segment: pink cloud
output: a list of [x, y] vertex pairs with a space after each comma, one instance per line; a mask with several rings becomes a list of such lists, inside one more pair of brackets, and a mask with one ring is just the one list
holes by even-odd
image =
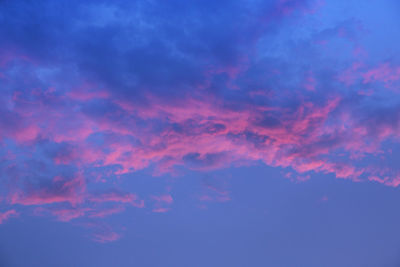
[[102, 243], [107, 243], [116, 241], [121, 238], [121, 235], [115, 232], [111, 231], [104, 231], [106, 232], [101, 232], [93, 234], [93, 238], [92, 238], [95, 242]]
[[226, 180], [221, 180], [221, 178], [219, 177], [207, 178], [207, 179], [203, 179], [203, 192], [198, 199], [203, 202], [226, 202], [231, 200], [230, 192], [229, 191], [225, 189], [227, 185]]
[[86, 189], [86, 184], [84, 178], [79, 175], [74, 178], [68, 180], [64, 178], [59, 176], [55, 177], [50, 184], [46, 187], [42, 187], [37, 189], [30, 189], [25, 192], [20, 189], [16, 191], [9, 196], [9, 200], [11, 204], [32, 205], [41, 205], [48, 204], [65, 202], [69, 202], [70, 204], [75, 205], [83, 201], [83, 194]]
[[54, 210], [51, 212], [53, 216], [56, 216], [59, 221], [67, 222], [80, 217], [83, 217], [85, 214], [89, 209], [81, 209], [77, 208], [75, 209], [64, 209]]
[[396, 81], [400, 79], [400, 67], [393, 67], [388, 64], [390, 63], [383, 63], [377, 67], [369, 70], [366, 72], [362, 74], [363, 78], [363, 83], [368, 83], [376, 81], [380, 81], [386, 83]]
[[67, 92], [67, 97], [68, 97], [74, 100], [82, 101], [86, 101], [96, 99], [105, 99], [111, 96], [110, 95], [106, 90], [99, 90], [98, 87], [100, 87], [96, 84], [88, 82], [84, 82], [81, 86], [75, 88], [68, 93]]
[[[341, 97], [332, 95], [319, 101], [312, 101], [302, 96], [295, 99], [297, 104], [292, 107], [239, 103], [240, 108], [231, 108], [229, 101], [208, 95], [185, 96], [184, 100], [166, 101], [149, 93], [144, 97], [148, 105], [142, 105], [123, 99], [112, 97], [112, 93], [88, 84], [82, 92], [75, 90], [62, 94], [55, 94], [52, 89], [35, 89], [25, 95], [21, 93], [14, 94], [14, 112], [20, 119], [13, 128], [2, 131], [1, 135], [16, 140], [17, 146], [25, 148], [43, 141], [59, 145], [67, 144], [68, 148], [50, 154], [54, 164], [65, 165], [57, 167], [74, 167], [81, 173], [92, 168], [106, 168], [93, 181], [106, 183], [109, 177], [116, 177], [155, 165], [156, 174], [171, 173], [177, 165], [202, 172], [230, 166], [238, 166], [258, 161], [270, 166], [287, 167], [296, 173], [290, 178], [294, 181], [306, 181], [313, 173], [331, 173], [337, 177], [360, 181], [362, 177], [391, 186], [398, 186], [400, 182], [395, 175], [378, 175], [369, 169], [360, 167], [353, 163], [369, 154], [377, 154], [382, 141], [397, 135], [396, 124], [383, 124], [372, 132], [368, 125], [374, 125], [374, 120], [363, 124], [350, 110], [339, 110], [342, 104]], [[70, 179], [59, 176], [44, 185], [12, 188], [8, 198], [10, 204], [31, 205], [42, 205], [66, 203], [72, 205], [72, 209], [56, 209], [50, 213], [62, 221], [69, 221], [79, 217], [101, 218], [121, 212], [129, 205], [142, 208], [145, 202], [135, 194], [113, 191], [96, 194], [86, 191], [87, 182], [81, 175]], [[377, 81], [388, 83], [400, 78], [400, 70], [386, 63], [370, 69], [361, 63], [356, 63], [339, 75], [338, 80], [349, 86], [358, 82], [370, 83]], [[208, 192], [201, 192], [200, 201], [226, 202], [231, 199], [229, 191], [208, 185]], [[170, 194], [155, 196], [151, 194], [152, 212], [168, 212], [174, 201]], [[82, 112], [86, 102], [100, 98], [108, 103], [111, 109], [101, 107], [101, 115]], [[213, 73], [227, 73], [231, 81], [235, 80], [246, 67], [229, 66], [225, 68], [215, 68]], [[320, 83], [312, 71], [307, 73], [301, 86], [312, 93]], [[274, 100], [274, 95], [255, 90], [249, 95], [252, 99], [265, 98]], [[337, 161], [337, 150], [344, 154], [352, 161]], [[101, 145], [90, 140], [93, 136], [102, 135]], [[108, 202], [124, 204], [113, 208], [104, 208]], [[41, 98], [49, 99], [57, 104], [48, 106]], [[29, 103], [30, 98], [36, 100]]]
[[388, 177], [382, 178], [381, 178], [377, 176], [370, 176], [368, 179], [368, 180], [373, 181], [380, 183], [386, 183], [388, 179]]
[[360, 62], [355, 62], [351, 67], [342, 72], [338, 76], [338, 80], [344, 83], [348, 86], [352, 85], [361, 79], [363, 84], [366, 84], [376, 82], [380, 82], [384, 83], [387, 88], [391, 87], [392, 83], [396, 81], [400, 80], [400, 67], [396, 66], [393, 66], [387, 62], [379, 64], [378, 66], [368, 67], [364, 64]]
[[5, 67], [8, 63], [15, 61], [25, 61], [34, 64], [35, 62], [33, 59], [26, 55], [25, 54], [17, 53], [15, 48], [10, 48], [5, 50], [3, 49], [0, 54], [0, 65], [1, 67]]
[[13, 217], [18, 217], [19, 215], [19, 214], [16, 210], [12, 209], [13, 210], [9, 210], [2, 213], [0, 211], [0, 224], [4, 223], [4, 222]]
[[40, 128], [35, 125], [29, 125], [29, 126], [22, 130], [15, 133], [15, 138], [18, 142], [22, 142], [31, 141], [35, 139], [38, 135], [40, 132]]
[[158, 207], [160, 208], [155, 208], [151, 211], [153, 212], [158, 213], [165, 213], [169, 211], [171, 209], [169, 208], [164, 208]]
[[158, 196], [152, 196], [152, 198], [158, 202], [162, 202], [164, 203], [171, 204], [173, 203], [173, 199], [171, 195], [162, 195]]
[[104, 193], [103, 193], [95, 195], [91, 195], [88, 199], [92, 202], [101, 202], [99, 203], [106, 202], [112, 202], [129, 203], [136, 207], [141, 208], [145, 207], [144, 206], [144, 201], [140, 199], [137, 195], [131, 193], [127, 193], [115, 191]]
[[[139, 148], [129, 145], [118, 146], [114, 143], [115, 149], [107, 158], [104, 164], [118, 164], [123, 166], [123, 173], [146, 167], [152, 162], [156, 162], [166, 157], [170, 158], [168, 167], [175, 164], [183, 164], [182, 159], [193, 152], [197, 151], [196, 161], [205, 163], [208, 156], [226, 152], [229, 157], [222, 158], [222, 162], [206, 167], [216, 168], [237, 160], [256, 160], [261, 159], [267, 164], [277, 166], [290, 166], [300, 172], [316, 171], [333, 172], [339, 177], [346, 177], [359, 175], [363, 172], [349, 167], [335, 167], [330, 163], [323, 160], [309, 158], [305, 155], [298, 155], [294, 156], [286, 155], [277, 156], [282, 152], [281, 146], [304, 146], [315, 141], [322, 135], [326, 134], [325, 129], [321, 127], [330, 114], [340, 102], [340, 98], [333, 98], [323, 107], [318, 107], [311, 103], [305, 103], [290, 117], [283, 117], [279, 127], [264, 127], [254, 125], [250, 119], [259, 115], [257, 110], [239, 112], [230, 110], [222, 111], [206, 102], [201, 102], [197, 100], [187, 101], [188, 105], [175, 106], [171, 107], [161, 103], [154, 105], [156, 109], [148, 110], [141, 115], [148, 117], [158, 117], [168, 113], [169, 120], [182, 123], [191, 118], [207, 121], [211, 117], [214, 122], [225, 126], [218, 132], [200, 132], [196, 135], [196, 139], [167, 130], [158, 136], [152, 136], [151, 140], [141, 140], [147, 144], [146, 149]], [[240, 133], [248, 129], [262, 136], [269, 136], [268, 140], [264, 145], [266, 150], [257, 150], [245, 143], [238, 143], [226, 137], [226, 133]], [[164, 143], [161, 149], [154, 150], [150, 148], [160, 142]], [[329, 148], [318, 151], [314, 151], [315, 155], [329, 153]], [[129, 113], [136, 108], [123, 106]], [[152, 99], [156, 104], [158, 100]], [[301, 137], [305, 135], [309, 136], [307, 138]], [[274, 140], [272, 144], [269, 140]]]
[[[202, 170], [216, 169], [233, 164], [243, 164], [247, 161], [260, 160], [269, 165], [275, 166], [290, 167], [302, 173], [311, 171], [334, 172], [337, 177], [346, 177], [363, 173], [349, 168], [346, 170], [332, 167], [328, 162], [317, 157], [330, 153], [331, 148], [315, 147], [306, 154], [296, 153], [285, 153], [286, 150], [297, 149], [311, 145], [322, 136], [339, 130], [325, 126], [325, 122], [340, 103], [340, 98], [334, 96], [321, 106], [306, 101], [290, 114], [282, 108], [272, 107], [256, 107], [240, 110], [227, 109], [220, 100], [186, 98], [181, 104], [169, 103], [149, 95], [150, 106], [139, 106], [126, 102], [115, 102], [129, 116], [139, 116], [143, 120], [150, 120], [168, 118], [169, 123], [181, 125], [183, 132], [176, 131], [168, 126], [155, 135], [150, 129], [139, 129], [126, 123], [118, 124], [102, 117], [99, 121], [74, 113], [70, 119], [74, 122], [60, 127], [60, 131], [56, 126], [64, 115], [57, 113], [59, 117], [51, 119], [47, 129], [40, 128], [34, 135], [46, 136], [56, 142], [67, 142], [73, 146], [70, 153], [54, 155], [54, 161], [58, 164], [74, 164], [80, 168], [91, 166], [121, 166], [114, 174], [120, 175], [145, 168], [157, 162], [158, 172], [171, 172], [174, 166], [183, 165], [193, 169]], [[86, 142], [86, 138], [97, 131], [111, 133], [121, 136], [129, 136], [140, 140], [141, 146], [128, 142], [115, 140], [104, 144], [101, 150]], [[16, 194], [13, 199], [13, 203], [46, 203], [67, 201], [71, 202], [74, 200], [56, 195], [52, 199], [47, 192], [41, 192], [42, 197], [36, 195], [23, 197]], [[267, 137], [262, 144], [262, 149], [256, 147], [250, 142], [244, 139], [244, 132], [251, 132], [254, 136]], [[259, 124], [268, 113], [280, 113], [276, 125], [271, 126]], [[124, 196], [128, 199], [121, 198], [117, 201], [133, 202], [133, 196]], [[118, 196], [112, 194], [103, 196], [104, 202]], [[348, 142], [343, 144], [346, 148], [356, 150], [348, 145], [353, 144]], [[143, 206], [143, 202], [137, 201], [135, 206]], [[92, 201], [101, 201], [92, 196]], [[363, 147], [362, 141], [357, 147]], [[236, 135], [238, 140], [231, 138]], [[189, 122], [195, 124], [186, 126]], [[51, 121], [55, 121], [53, 127]]]
[[[171, 171], [174, 165], [186, 165], [193, 169], [206, 170], [223, 167], [232, 162], [241, 162], [262, 159], [266, 164], [288, 166], [292, 164], [294, 168], [302, 172], [318, 169], [321, 164], [315, 161], [309, 163], [309, 167], [305, 167], [304, 163], [300, 164], [289, 158], [276, 157], [281, 145], [296, 145], [300, 142], [305, 144], [323, 133], [313, 132], [313, 127], [321, 131], [320, 127], [338, 103], [338, 99], [332, 99], [323, 107], [318, 107], [311, 103], [305, 103], [291, 116], [281, 118], [281, 125], [273, 127], [256, 126], [251, 119], [259, 117], [270, 109], [263, 107], [237, 111], [225, 109], [219, 101], [211, 102], [206, 99], [187, 99], [182, 105], [168, 104], [152, 96], [148, 96], [153, 105], [146, 107], [141, 107], [121, 102], [116, 103], [128, 114], [138, 114], [144, 119], [162, 118], [166, 116], [170, 122], [184, 125], [188, 120], [194, 120], [197, 128], [189, 130], [194, 131], [192, 136], [179, 133], [167, 128], [157, 135], [150, 132], [144, 132], [134, 127], [129, 127], [125, 124], [116, 124], [108, 120], [95, 121], [75, 114], [71, 120], [75, 122], [70, 125], [62, 126], [60, 131], [50, 122], [50, 128], [40, 129], [40, 133], [35, 134], [52, 138], [56, 142], [68, 142], [74, 145], [71, 153], [56, 155], [53, 160], [58, 164], [75, 164], [82, 167], [92, 164], [99, 166], [118, 165], [122, 167], [114, 174], [123, 174], [148, 167], [152, 163], [159, 163], [158, 171], [165, 172]], [[139, 147], [131, 143], [117, 142], [106, 144], [109, 149], [107, 153], [86, 144], [85, 140], [96, 128], [102, 131], [112, 132], [119, 135], [133, 136], [139, 139], [144, 146]], [[268, 149], [262, 150], [254, 149], [250, 144], [237, 142], [228, 137], [227, 133], [238, 135], [249, 130], [259, 135], [269, 137], [265, 144]], [[307, 140], [299, 137], [307, 133], [311, 137]], [[188, 155], [196, 155], [187, 162]], [[56, 118], [55, 123], [59, 123], [60, 119]]]
[[94, 218], [102, 218], [115, 214], [123, 212], [125, 209], [125, 208], [121, 206], [117, 206], [117, 207], [101, 209], [101, 210], [92, 211], [89, 216], [89, 217]]
[[170, 208], [169, 206], [173, 203], [173, 199], [171, 195], [167, 194], [163, 194], [165, 195], [153, 196], [151, 196], [152, 199], [156, 201], [155, 206], [152, 210], [154, 212], [158, 213], [162, 213], [166, 212], [170, 210]]
[[[273, 27], [278, 20], [295, 18], [292, 22], [297, 23], [298, 15], [311, 15], [323, 5], [324, 1], [280, 0], [273, 5], [266, 5], [266, 9], [257, 10], [251, 20], [261, 30], [250, 30], [247, 41], [256, 45], [233, 51], [227, 49], [226, 54], [235, 53], [231, 60], [204, 60], [195, 66], [208, 65], [198, 76], [205, 76], [183, 90], [164, 84], [155, 90], [138, 77], [131, 91], [112, 86], [114, 78], [121, 78], [121, 84], [132, 78], [123, 73], [102, 81], [87, 81], [78, 67], [69, 83], [69, 77], [46, 78], [35, 74], [37, 63], [24, 55], [15, 53], [13, 49], [0, 53], [0, 66], [5, 68], [21, 61], [28, 65], [26, 81], [23, 72], [7, 78], [10, 72], [0, 72], [1, 82], [5, 83], [8, 95], [0, 96], [0, 116], [0, 145], [9, 145], [13, 151], [1, 157], [7, 166], [5, 173], [10, 176], [5, 201], [11, 205], [35, 206], [37, 214], [44, 213], [66, 222], [80, 218], [95, 221], [122, 212], [130, 206], [144, 208], [144, 200], [132, 193], [105, 190], [99, 193], [95, 189], [113, 186], [131, 173], [148, 168], [153, 175], [176, 174], [187, 169], [201, 172], [256, 163], [283, 168], [292, 174], [287, 177], [295, 182], [306, 181], [314, 174], [331, 174], [335, 177], [357, 181], [368, 180], [395, 187], [400, 185], [399, 175], [380, 166], [363, 167], [365, 157], [384, 157], [381, 147], [383, 142], [400, 138], [396, 112], [389, 110], [382, 119], [367, 114], [356, 102], [348, 103], [355, 86], [357, 100], [372, 97], [381, 82], [388, 88], [400, 79], [400, 66], [386, 62], [371, 66], [359, 61], [367, 55], [355, 36], [362, 26], [341, 25], [332, 29], [333, 35], [349, 41], [354, 57], [358, 60], [339, 72], [334, 83], [328, 82], [330, 73], [339, 64], [332, 64], [330, 71], [318, 71], [320, 61], [310, 57], [308, 67], [286, 63], [284, 58], [260, 67], [262, 79], [257, 78], [258, 65], [264, 64], [263, 47], [265, 28]], [[232, 196], [226, 186], [210, 182], [196, 196], [200, 202], [228, 202]], [[150, 192], [145, 198], [153, 212], [160, 213], [169, 212], [175, 200], [169, 193], [158, 195]], [[100, 227], [94, 236], [95, 241], [103, 243], [120, 239], [119, 234], [105, 227]], [[310, 43], [319, 44], [318, 49], [327, 49], [336, 43], [325, 34]], [[290, 47], [279, 47], [285, 51], [304, 45], [306, 40], [287, 42]], [[14, 209], [0, 214], [0, 223], [18, 214]], [[176, 99], [159, 93], [165, 89], [178, 92]], [[313, 46], [295, 56], [313, 55]], [[80, 173], [74, 177], [62, 176], [69, 171]], [[234, 43], [247, 39], [239, 34]], [[11, 78], [18, 80], [15, 84], [7, 84]], [[262, 19], [255, 15], [259, 12], [263, 14]], [[286, 58], [293, 58], [290, 52]]]
[[316, 79], [314, 77], [312, 72], [309, 72], [305, 78], [304, 84], [304, 88], [309, 91], [315, 91], [316, 87]]

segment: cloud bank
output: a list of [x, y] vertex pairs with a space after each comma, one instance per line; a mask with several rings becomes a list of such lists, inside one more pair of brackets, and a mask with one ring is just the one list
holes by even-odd
[[[147, 208], [154, 212], [167, 212], [175, 201], [169, 192], [139, 196], [135, 192], [118, 188], [112, 181], [140, 170], [150, 170], [154, 176], [177, 175], [183, 169], [203, 172], [259, 163], [281, 168], [301, 178], [316, 174], [326, 174], [355, 181], [373, 181], [396, 187], [400, 184], [399, 170], [385, 161], [395, 157], [399, 136], [400, 103], [399, 98], [400, 64], [394, 49], [383, 57], [375, 44], [381, 40], [373, 29], [375, 22], [364, 17], [347, 19], [328, 19], [326, 13], [330, 6], [323, 1], [289, 0], [265, 1], [174, 1], [44, 1], [39, 4], [29, 1], [1, 1], [0, 6], [0, 141], [1, 204], [9, 210], [0, 214], [0, 224], [17, 215], [19, 207], [31, 207], [36, 215], [50, 215], [63, 222], [83, 218], [103, 218], [122, 212], [128, 207]], [[230, 201], [229, 193], [223, 190], [213, 190], [215, 195], [201, 195], [200, 201]], [[106, 234], [95, 234], [94, 240], [105, 242], [117, 240], [121, 235], [108, 229]]]

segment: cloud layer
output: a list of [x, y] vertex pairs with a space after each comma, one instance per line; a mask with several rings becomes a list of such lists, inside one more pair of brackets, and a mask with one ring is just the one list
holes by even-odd
[[[0, 3], [0, 122], [0, 145], [1, 201], [6, 211], [0, 213], [0, 224], [19, 214], [18, 207], [31, 207], [36, 215], [50, 215], [63, 222], [80, 218], [99, 219], [122, 212], [128, 207], [147, 208], [154, 212], [167, 212], [175, 201], [167, 187], [164, 193], [139, 196], [136, 192], [118, 188], [114, 181], [140, 170], [150, 170], [153, 175], [178, 175], [183, 170], [207, 171], [260, 163], [285, 169], [295, 179], [302, 180], [315, 174], [327, 174], [356, 181], [373, 181], [392, 186], [400, 185], [399, 169], [387, 160], [395, 157], [399, 136], [400, 104], [399, 100], [400, 64], [395, 49], [382, 56], [375, 48], [380, 36], [374, 30], [374, 22], [362, 16], [345, 20], [328, 18], [326, 13], [330, 6], [322, 1], [290, 0], [264, 1], [173, 1], [44, 1], [39, 5], [31, 1], [4, 1]], [[199, 201], [230, 201], [228, 191], [207, 186], [211, 194], [202, 194]], [[108, 232], [94, 234], [94, 240], [104, 242], [117, 240], [121, 236], [102, 225]]]

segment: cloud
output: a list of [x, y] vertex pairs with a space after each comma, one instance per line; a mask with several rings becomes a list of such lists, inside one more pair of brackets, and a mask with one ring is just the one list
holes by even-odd
[[173, 200], [172, 196], [168, 194], [163, 194], [165, 195], [151, 196], [151, 197], [155, 202], [154, 207], [152, 210], [153, 212], [158, 213], [164, 213], [169, 211], [170, 209], [170, 205], [172, 205], [173, 201]]
[[102, 218], [115, 214], [123, 212], [125, 209], [124, 207], [120, 206], [115, 206], [117, 207], [103, 209], [96, 211], [90, 213], [89, 217], [94, 218]]
[[[145, 201], [153, 212], [167, 212], [176, 200], [170, 195], [151, 192], [139, 196], [129, 191], [116, 190], [118, 181], [140, 170], [147, 170], [154, 175], [174, 174], [191, 170], [202, 172], [259, 163], [275, 167], [286, 168], [302, 181], [316, 174], [327, 174], [355, 181], [375, 181], [390, 186], [399, 186], [399, 169], [379, 163], [376, 157], [393, 158], [386, 144], [398, 144], [399, 120], [398, 82], [400, 61], [374, 56], [364, 38], [366, 33], [363, 22], [357, 19], [317, 23], [321, 1], [292, 0], [262, 1], [155, 1], [105, 1], [98, 3], [90, 1], [44, 1], [40, 6], [29, 2], [1, 1], [0, 8], [0, 86], [4, 88], [0, 97], [0, 167], [2, 188], [0, 192], [12, 211], [20, 206], [45, 208], [47, 213], [62, 221], [101, 218], [124, 211], [130, 207], [145, 208]], [[231, 197], [227, 188], [210, 183], [198, 194], [201, 201], [229, 201]], [[119, 234], [108, 232], [95, 238], [100, 242], [119, 239]]]
[[111, 228], [108, 224], [102, 223], [95, 223], [91, 222], [83, 225], [85, 227], [91, 230], [92, 231], [91, 238], [94, 241], [100, 243], [106, 243], [113, 242], [119, 240], [122, 236]]
[[51, 211], [52, 215], [58, 217], [56, 218], [60, 221], [67, 222], [80, 217], [84, 216], [87, 209], [80, 209], [75, 208], [71, 209], [60, 209]]
[[136, 207], [140, 208], [144, 207], [144, 201], [138, 198], [138, 196], [134, 194], [130, 193], [126, 193], [113, 190], [115, 191], [111, 191], [103, 193], [98, 194], [94, 194], [88, 198], [91, 202], [113, 202], [128, 203]]
[[13, 217], [18, 217], [19, 215], [19, 214], [16, 210], [12, 209], [13, 210], [9, 210], [1, 213], [0, 211], [0, 224], [4, 223], [5, 222], [9, 219]]
[[10, 195], [9, 200], [11, 204], [32, 205], [40, 205], [56, 203], [63, 202], [68, 202], [72, 205], [75, 205], [83, 201], [82, 193], [86, 190], [84, 178], [80, 176], [78, 176], [68, 180], [62, 177], [58, 176], [54, 177], [50, 184], [36, 188], [28, 188], [26, 192], [18, 190]]
[[117, 240], [121, 238], [121, 237], [118, 233], [110, 231], [111, 232], [107, 232], [97, 233], [93, 234], [93, 239], [95, 242], [104, 243], [112, 242]]

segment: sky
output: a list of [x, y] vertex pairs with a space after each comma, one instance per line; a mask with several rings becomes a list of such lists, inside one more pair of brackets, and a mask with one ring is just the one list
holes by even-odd
[[396, 0], [130, 0], [99, 1], [89, 0], [0, 0], [0, 267], [51, 266], [122, 266], [211, 267], [215, 266], [330, 267], [400, 267], [400, 215], [398, 211], [400, 175], [400, 3]]

